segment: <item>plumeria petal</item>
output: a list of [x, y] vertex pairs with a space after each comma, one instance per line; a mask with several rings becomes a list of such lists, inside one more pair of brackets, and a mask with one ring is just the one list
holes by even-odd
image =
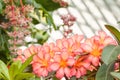
[[92, 51], [92, 47], [90, 45], [86, 44], [82, 44], [81, 46], [83, 49], [84, 50], [88, 52], [91, 52]]
[[56, 45], [52, 42], [50, 43], [49, 44], [50, 49], [53, 49], [55, 46]]
[[45, 60], [50, 60], [50, 55], [46, 53], [45, 55], [44, 53]]
[[107, 45], [110, 43], [114, 45], [116, 45], [118, 43], [110, 37], [108, 37], [104, 40], [104, 44]]
[[79, 70], [77, 70], [76, 74], [76, 78], [80, 78], [81, 76], [81, 74]]
[[102, 39], [104, 39], [106, 35], [107, 34], [103, 31], [99, 31], [98, 33]]
[[89, 69], [90, 63], [91, 62], [84, 62], [83, 65], [86, 69]]
[[39, 68], [36, 70], [34, 70], [34, 72], [37, 76], [41, 77], [42, 76], [42, 72], [45, 70], [43, 68]]
[[44, 51], [40, 50], [42, 51], [39, 51], [37, 55], [38, 55], [39, 58], [43, 59], [44, 57]]
[[85, 75], [86, 73], [87, 72], [85, 68], [81, 67], [80, 69], [81, 75]]
[[59, 70], [57, 69], [61, 66], [57, 63], [52, 63], [50, 66], [50, 68], [54, 71]]
[[50, 51], [50, 47], [47, 45], [43, 45], [43, 47], [46, 53], [49, 53]]
[[71, 76], [75, 76], [76, 74], [76, 69], [74, 68], [72, 68], [70, 74], [71, 72]]
[[69, 44], [67, 40], [63, 41], [63, 45], [66, 49], [67, 48], [69, 47]]
[[54, 57], [54, 61], [56, 62], [60, 62], [61, 60], [60, 54], [56, 54]]
[[23, 53], [22, 49], [18, 49], [20, 50], [17, 50], [17, 54], [19, 55], [23, 54]]
[[70, 55], [66, 52], [63, 52], [61, 55], [61, 56], [63, 60], [67, 60], [69, 56]]
[[67, 63], [70, 67], [71, 66], [75, 63], [75, 60], [72, 58], [71, 58], [69, 59], [68, 59]]
[[40, 68], [41, 65], [38, 63], [34, 63], [32, 64], [33, 70], [34, 71], [35, 71]]
[[92, 59], [92, 63], [94, 66], [98, 66], [100, 61], [99, 62], [99, 58], [95, 57]]
[[32, 55], [29, 50], [30, 49], [26, 49], [25, 51], [24, 49], [24, 54], [26, 58], [30, 57]]
[[48, 73], [47, 69], [45, 69], [41, 72], [43, 77], [45, 77], [49, 74]]
[[37, 52], [37, 48], [35, 47], [38, 47], [33, 45], [28, 48], [31, 54], [35, 54]]
[[60, 79], [64, 77], [64, 70], [65, 69], [61, 68], [57, 71], [56, 76], [56, 77]]
[[70, 78], [71, 76], [70, 70], [67, 66], [65, 69], [64, 67], [64, 72], [66, 76], [66, 77]]
[[71, 38], [67, 38], [69, 39], [67, 40], [69, 44], [69, 46], [73, 46], [73, 40]]
[[60, 39], [59, 38], [56, 42], [57, 46], [61, 49], [63, 48], [62, 40]]

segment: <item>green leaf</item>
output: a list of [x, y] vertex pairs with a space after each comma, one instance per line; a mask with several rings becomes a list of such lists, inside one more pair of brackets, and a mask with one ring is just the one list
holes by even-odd
[[19, 72], [19, 70], [22, 64], [21, 61], [16, 61], [12, 63], [9, 69], [9, 71], [10, 79], [13, 80], [15, 77]]
[[1, 73], [0, 77], [1, 75], [5, 77], [6, 80], [10, 80], [10, 78], [7, 66], [6, 65], [3, 61], [0, 60], [0, 75]]
[[120, 31], [119, 31], [114, 27], [110, 25], [105, 25], [105, 26], [114, 36], [117, 40], [118, 42], [119, 45], [120, 43]]
[[118, 53], [119, 55], [120, 53], [120, 45], [116, 46], [112, 45], [109, 45], [105, 47], [102, 52], [102, 61], [107, 65], [113, 61], [117, 60]]
[[57, 28], [55, 24], [51, 15], [49, 13], [46, 18], [47, 22], [50, 26], [52, 25], [55, 31], [56, 29], [57, 31]]
[[[115, 45], [109, 45], [105, 47], [102, 52], [102, 58], [101, 57], [102, 60], [105, 64], [109, 64], [108, 61], [109, 60], [111, 54], [113, 54], [111, 53], [114, 48], [115, 48]], [[111, 53], [111, 54], [110, 53]]]
[[51, 24], [56, 31], [57, 29], [57, 28], [55, 24], [51, 14], [43, 8], [41, 8], [45, 14], [47, 21], [47, 22], [51, 27]]
[[0, 50], [8, 50], [9, 46], [9, 42], [8, 41], [9, 37], [6, 31], [2, 28], [0, 28]]
[[111, 72], [110, 74], [114, 77], [118, 79], [120, 79], [120, 72]]
[[42, 44], [48, 40], [49, 36], [50, 35], [46, 32], [48, 31], [42, 30], [40, 30], [35, 28], [31, 28], [31, 33], [32, 31], [31, 37], [37, 39], [37, 43]]
[[34, 0], [39, 4], [40, 4], [48, 11], [53, 11], [61, 7], [59, 3], [56, 3], [51, 0]]
[[40, 8], [41, 6], [41, 4], [39, 4], [34, 0], [23, 0], [24, 5], [25, 4], [29, 4], [32, 5], [36, 8]]
[[23, 72], [28, 65], [30, 65], [30, 64], [32, 60], [34, 55], [31, 55], [22, 65], [19, 71], [19, 72]]
[[[9, 52], [10, 54], [9, 47], [10, 46], [8, 41], [9, 39], [9, 37], [5, 29], [1, 28], [1, 25], [0, 28], [0, 60], [4, 61], [6, 64], [7, 62], [10, 58], [10, 55]], [[0, 21], [1, 23], [1, 19], [0, 17]], [[0, 16], [1, 16], [1, 15], [0, 14]]]
[[0, 14], [4, 13], [3, 12], [3, 8], [5, 5], [3, 1], [4, 0], [0, 0]]
[[96, 75], [96, 79], [94, 80], [114, 80], [114, 79], [110, 74], [110, 72], [114, 70], [114, 62], [112, 62], [112, 63], [108, 65], [104, 64], [102, 64], [98, 70]]
[[0, 73], [0, 80], [9, 80], [6, 78], [7, 77], [3, 75], [5, 74]]
[[0, 13], [2, 13], [2, 6], [3, 8], [1, 1], [0, 3]]
[[29, 78], [34, 77], [34, 74], [30, 73], [21, 73], [17, 74], [14, 80], [21, 80]]
[[36, 32], [35, 38], [39, 40], [40, 39], [47, 40], [49, 36], [47, 32], [42, 30], [38, 31], [40, 32]]

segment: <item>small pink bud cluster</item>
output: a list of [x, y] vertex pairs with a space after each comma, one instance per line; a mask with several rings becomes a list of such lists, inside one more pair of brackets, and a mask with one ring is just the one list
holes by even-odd
[[65, 15], [61, 15], [61, 19], [63, 20], [64, 25], [68, 26], [72, 26], [76, 20], [76, 19], [73, 15], [69, 14]]
[[93, 70], [97, 70], [101, 62], [101, 59], [100, 61], [102, 51], [105, 46], [110, 44], [117, 45], [116, 41], [109, 36], [104, 32], [103, 31], [99, 31], [99, 35], [96, 35], [90, 38], [84, 39], [83, 35], [77, 35], [77, 34], [69, 38], [58, 39], [56, 42], [57, 43], [47, 43], [41, 46], [32, 46], [24, 50], [25, 51], [20, 50], [17, 54], [18, 56], [14, 59], [16, 60], [20, 60], [23, 62], [29, 57], [33, 54], [35, 54], [31, 63], [33, 71], [36, 75], [40, 77], [43, 76], [43, 77], [50, 76], [50, 73], [55, 73], [51, 75], [54, 75], [60, 79], [64, 77], [68, 79], [69, 79], [74, 76], [74, 77], [79, 78], [85, 75], [88, 75], [87, 71], [91, 71], [92, 72]]
[[9, 35], [11, 39], [9, 39], [9, 44], [11, 45], [9, 49], [10, 49], [11, 53], [15, 53], [18, 47], [18, 46], [22, 45], [23, 47], [25, 44], [25, 40], [24, 40], [26, 36], [30, 34], [30, 31], [27, 29], [21, 28], [20, 30], [20, 28], [17, 30], [15, 30], [11, 32], [8, 32], [8, 36]]
[[28, 14], [35, 9], [34, 8], [34, 7], [30, 5], [23, 5], [22, 0], [18, 0], [20, 1], [20, 5], [18, 5], [20, 6], [16, 5], [16, 0], [3, 0], [6, 6], [5, 5], [5, 9], [3, 13], [3, 14], [7, 20], [6, 22], [0, 22], [1, 27], [7, 30], [9, 29], [8, 34], [10, 36], [10, 40], [9, 40], [11, 47], [10, 45], [10, 50], [13, 52], [16, 50], [17, 46], [22, 44], [23, 45], [25, 43], [24, 40], [25, 37], [30, 34], [30, 32], [28, 28], [29, 28], [29, 24], [32, 20]]
[[7, 5], [5, 11], [6, 18], [10, 21], [6, 23], [9, 23], [9, 25], [4, 27], [3, 25], [3, 28], [8, 28], [12, 26], [13, 27], [25, 27], [25, 28], [29, 26], [28, 23], [32, 21], [30, 17], [27, 16], [30, 11], [33, 10], [33, 7], [29, 5], [24, 5], [23, 7], [19, 7], [15, 5]]
[[69, 28], [74, 24], [74, 23], [76, 20], [76, 19], [73, 15], [69, 14], [65, 15], [61, 15], [61, 19], [63, 20], [63, 24], [64, 34], [63, 33], [64, 37], [68, 37], [69, 34], [72, 33], [72, 29]]

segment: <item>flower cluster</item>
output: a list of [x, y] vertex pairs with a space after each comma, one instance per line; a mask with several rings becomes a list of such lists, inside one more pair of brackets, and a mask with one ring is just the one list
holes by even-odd
[[65, 15], [61, 15], [61, 19], [63, 20], [64, 25], [69, 26], [69, 27], [73, 25], [76, 20], [76, 18], [71, 14], [67, 14]]
[[71, 28], [76, 20], [76, 18], [71, 14], [64, 14], [66, 15], [62, 15], [60, 16], [63, 22], [63, 35], [64, 37], [68, 37], [70, 34], [71, 32], [72, 34], [72, 29]]
[[11, 32], [8, 32], [8, 36], [9, 35], [11, 39], [8, 40], [10, 45], [11, 45], [9, 49], [10, 49], [11, 53], [15, 53], [18, 47], [18, 46], [22, 45], [23, 47], [25, 45], [25, 41], [24, 38], [31, 33], [30, 32], [28, 29], [21, 28], [20, 30], [15, 30]]
[[69, 79], [74, 76], [77, 78], [81, 78], [80, 77], [85, 75], [89, 73], [86, 72], [89, 71], [97, 70], [101, 63], [101, 54], [104, 47], [110, 44], [117, 45], [116, 41], [109, 36], [104, 32], [103, 31], [99, 31], [98, 34], [90, 38], [84, 39], [84, 36], [82, 35], [77, 35], [77, 34], [69, 38], [58, 39], [56, 42], [57, 43], [45, 43], [44, 45], [40, 46], [32, 46], [22, 51], [23, 50], [19, 50], [17, 54], [18, 56], [14, 59], [16, 60], [20, 60], [23, 62], [29, 57], [33, 54], [35, 54], [31, 63], [33, 70], [33, 71], [37, 76], [41, 77], [41, 76], [45, 77], [49, 75], [49, 73], [54, 72], [55, 76], [60, 79], [64, 77], [68, 78]]
[[0, 27], [4, 28], [4, 29], [9, 31], [7, 32], [10, 37], [9, 41], [10, 45], [11, 45], [9, 49], [10, 49], [11, 53], [14, 53], [16, 50], [19, 44], [20, 45], [24, 45], [25, 43], [24, 39], [25, 39], [26, 36], [30, 34], [29, 27], [30, 29], [30, 27], [29, 23], [32, 22], [32, 19], [29, 15], [30, 12], [34, 11], [34, 7], [33, 6], [29, 4], [25, 4], [25, 6], [22, 1], [23, 0], [19, 0], [20, 5], [16, 5], [16, 2], [18, 1], [14, 0], [3, 0], [6, 6], [5, 5], [5, 9], [3, 13], [3, 14], [6, 20], [6, 22], [4, 22], [4, 21], [0, 23], [1, 26]]
[[2, 23], [3, 27], [2, 25], [3, 28], [8, 28], [12, 26], [13, 27], [25, 27], [25, 28], [29, 26], [29, 24], [27, 24], [33, 20], [28, 16], [28, 14], [35, 9], [34, 8], [34, 7], [30, 5], [23, 5], [22, 1], [20, 0], [20, 2], [21, 6], [16, 6], [13, 0], [8, 1], [4, 0], [4, 3], [6, 3], [6, 6], [4, 12], [6, 19], [8, 19], [8, 22], [6, 23]]

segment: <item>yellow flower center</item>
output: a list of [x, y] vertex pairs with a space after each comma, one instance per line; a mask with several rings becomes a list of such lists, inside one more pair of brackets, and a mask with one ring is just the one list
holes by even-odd
[[54, 52], [52, 51], [50, 51], [50, 56], [53, 57], [54, 56]]
[[41, 67], [43, 68], [48, 67], [48, 61], [44, 60], [41, 61], [42, 65]]
[[101, 55], [101, 54], [100, 50], [96, 49], [94, 49], [91, 53], [92, 55], [97, 57]]
[[66, 67], [67, 64], [65, 60], [62, 60], [60, 63], [61, 68], [62, 67]]

